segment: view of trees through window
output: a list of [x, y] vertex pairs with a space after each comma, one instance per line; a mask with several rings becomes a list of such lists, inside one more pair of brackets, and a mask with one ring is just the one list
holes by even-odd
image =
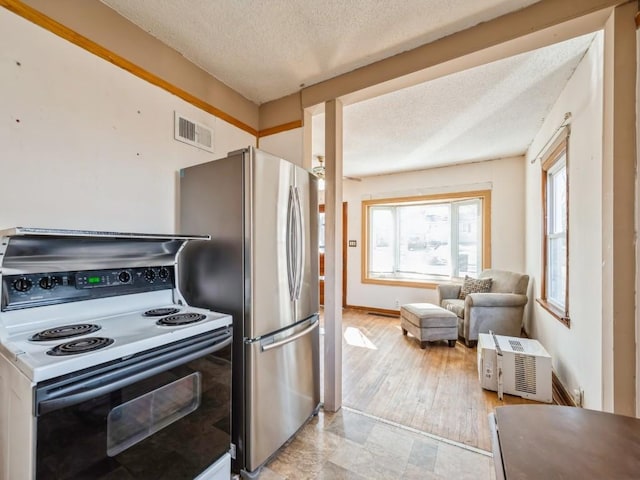
[[368, 209], [368, 277], [372, 279], [399, 279], [413, 281], [446, 279], [468, 275], [477, 275], [482, 269], [482, 198], [467, 198], [459, 200], [446, 200], [405, 203], [394, 203], [371, 205]]

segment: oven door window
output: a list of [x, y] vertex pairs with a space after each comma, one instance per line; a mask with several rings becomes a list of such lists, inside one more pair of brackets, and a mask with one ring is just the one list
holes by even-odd
[[108, 393], [96, 396], [75, 404], [43, 413], [37, 417], [36, 474], [38, 479], [166, 479], [193, 479], [230, 449], [230, 388], [231, 378], [230, 347], [222, 352], [216, 352], [167, 369]]
[[195, 372], [189, 375], [125, 403], [114, 408], [107, 416], [107, 455], [113, 457], [196, 410], [200, 406], [201, 384], [201, 372]]

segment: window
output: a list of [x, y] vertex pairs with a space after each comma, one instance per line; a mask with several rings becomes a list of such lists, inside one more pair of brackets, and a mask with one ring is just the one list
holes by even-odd
[[422, 286], [448, 280], [466, 275], [475, 276], [489, 265], [489, 225], [490, 191], [475, 192], [394, 199], [363, 201], [364, 236], [363, 243], [367, 246], [363, 251], [363, 282], [402, 285], [418, 284]]
[[544, 220], [543, 231], [543, 272], [540, 304], [565, 325], [569, 326], [568, 299], [568, 200], [567, 143], [565, 138], [561, 143], [542, 163], [542, 183]]

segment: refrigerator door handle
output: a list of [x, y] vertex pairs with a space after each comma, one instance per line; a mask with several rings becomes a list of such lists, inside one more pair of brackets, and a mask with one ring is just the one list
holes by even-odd
[[305, 251], [305, 246], [304, 231], [302, 211], [299, 195], [299, 191], [298, 187], [295, 187], [295, 201], [297, 214], [296, 216], [297, 220], [296, 224], [297, 228], [296, 237], [296, 280], [295, 299], [299, 300], [301, 294], [302, 286]]
[[281, 347], [302, 337], [310, 333], [319, 326], [319, 321], [316, 319], [313, 324], [305, 329], [282, 340], [269, 344], [265, 345], [261, 345], [261, 349], [263, 352], [267, 351]]
[[294, 200], [294, 187], [290, 186], [288, 199], [287, 210], [286, 244], [287, 275], [288, 279], [288, 284], [291, 301], [295, 300], [296, 281], [294, 269], [295, 264], [294, 253], [295, 247], [294, 228], [295, 221]]

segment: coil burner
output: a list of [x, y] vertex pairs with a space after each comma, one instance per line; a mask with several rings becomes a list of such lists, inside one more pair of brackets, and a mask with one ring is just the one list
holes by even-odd
[[101, 329], [101, 327], [94, 324], [77, 324], [73, 325], [68, 325], [56, 327], [39, 332], [30, 337], [29, 340], [34, 341], [47, 341], [65, 339], [87, 334], [95, 332]]
[[46, 354], [53, 356], [64, 356], [85, 353], [105, 348], [114, 343], [114, 339], [103, 337], [89, 337], [80, 339], [58, 345], [47, 351]]
[[198, 322], [206, 319], [206, 315], [195, 313], [182, 313], [168, 316], [160, 319], [156, 322], [157, 325], [166, 326], [180, 326]]
[[177, 314], [181, 310], [177, 308], [165, 307], [167, 308], [157, 308], [149, 310], [143, 313], [143, 316], [148, 317], [155, 317], [171, 315]]

